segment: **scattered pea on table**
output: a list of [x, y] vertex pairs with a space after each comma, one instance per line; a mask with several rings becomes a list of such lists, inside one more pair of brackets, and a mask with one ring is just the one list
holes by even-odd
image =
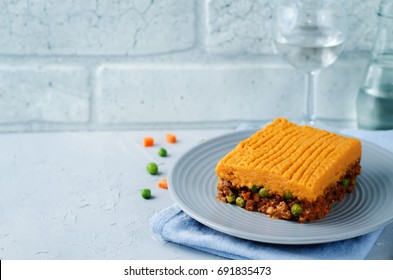
[[166, 157], [167, 156], [167, 152], [166, 149], [162, 148], [161, 147], [158, 151], [158, 155], [162, 157]]
[[158, 173], [158, 167], [156, 163], [152, 162], [151, 162], [147, 165], [146, 169], [149, 174], [154, 175]]
[[151, 196], [151, 190], [147, 188], [145, 188], [141, 190], [141, 196], [146, 199], [149, 199]]

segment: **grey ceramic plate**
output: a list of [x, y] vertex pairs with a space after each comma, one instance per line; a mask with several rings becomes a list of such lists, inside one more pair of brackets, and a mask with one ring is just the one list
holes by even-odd
[[362, 173], [357, 179], [358, 184], [353, 193], [347, 195], [344, 200], [335, 204], [330, 213], [322, 220], [313, 223], [301, 224], [289, 221], [271, 219], [261, 213], [247, 211], [234, 205], [222, 203], [215, 198], [217, 193], [216, 187], [217, 177], [215, 173], [215, 167], [220, 158], [235, 147], [237, 143], [251, 135], [255, 131], [241, 131], [215, 138], [195, 147], [181, 157], [175, 164], [169, 174], [170, 193], [175, 201], [183, 211], [198, 221], [207, 226], [230, 235], [245, 239], [263, 242], [281, 244], [312, 244], [337, 241], [359, 236], [373, 231], [393, 222], [393, 154], [373, 144], [362, 141], [363, 152], [362, 157]]

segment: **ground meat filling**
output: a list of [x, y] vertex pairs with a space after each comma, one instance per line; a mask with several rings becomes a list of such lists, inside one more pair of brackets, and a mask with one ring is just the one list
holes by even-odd
[[235, 203], [249, 211], [258, 211], [264, 213], [273, 218], [291, 220], [297, 221], [301, 223], [310, 222], [320, 219], [327, 215], [335, 201], [342, 200], [347, 192], [352, 192], [356, 184], [356, 178], [361, 172], [361, 168], [358, 161], [347, 172], [336, 184], [332, 185], [326, 189], [323, 196], [319, 196], [314, 202], [310, 202], [304, 199], [299, 199], [295, 197], [284, 197], [278, 194], [269, 193], [268, 197], [262, 197], [259, 192], [263, 186], [255, 186], [251, 189], [247, 187], [234, 186], [228, 181], [220, 178], [217, 185], [218, 193], [217, 198], [223, 202], [228, 203]]

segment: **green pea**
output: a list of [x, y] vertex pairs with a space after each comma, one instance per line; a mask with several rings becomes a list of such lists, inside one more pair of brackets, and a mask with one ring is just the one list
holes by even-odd
[[342, 181], [343, 188], [344, 187], [348, 187], [350, 184], [351, 183], [349, 179], [348, 178], [344, 178]]
[[241, 197], [240, 196], [236, 198], [236, 205], [238, 205], [240, 207], [244, 207], [245, 205], [245, 200]]
[[298, 216], [300, 215], [302, 211], [302, 207], [299, 204], [295, 203], [291, 208], [291, 212], [294, 216]]
[[294, 198], [292, 192], [290, 191], [285, 191], [284, 194], [284, 199], [287, 200], [292, 200]]
[[158, 173], [158, 167], [156, 163], [152, 162], [151, 162], [147, 165], [146, 169], [149, 174], [154, 175]]
[[149, 199], [151, 196], [151, 190], [146, 188], [145, 188], [141, 190], [141, 196], [146, 199]]
[[231, 195], [226, 197], [228, 203], [234, 203], [236, 199], [236, 195]]
[[158, 151], [158, 155], [162, 157], [166, 157], [167, 156], [167, 152], [166, 149], [162, 148], [161, 147]]
[[260, 197], [265, 198], [270, 196], [269, 190], [265, 188], [261, 188], [259, 191], [259, 193]]
[[253, 185], [251, 189], [251, 191], [255, 193], [259, 191], [259, 188], [257, 186]]

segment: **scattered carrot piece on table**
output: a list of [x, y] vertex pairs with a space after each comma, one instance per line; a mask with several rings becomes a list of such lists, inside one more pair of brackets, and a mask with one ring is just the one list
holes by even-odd
[[144, 145], [144, 147], [149, 147], [154, 145], [154, 139], [151, 137], [144, 137], [143, 143]]
[[171, 143], [172, 144], [176, 142], [176, 135], [168, 133], [167, 135], [166, 133], [166, 138], [167, 142]]
[[159, 180], [158, 185], [158, 187], [165, 189], [169, 189], [168, 188], [167, 178], [161, 178], [163, 179]]

